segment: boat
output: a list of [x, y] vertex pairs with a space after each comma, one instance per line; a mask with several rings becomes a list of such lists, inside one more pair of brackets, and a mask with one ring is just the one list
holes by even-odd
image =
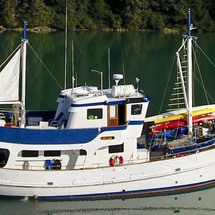
[[[26, 73], [26, 47], [29, 43], [26, 37], [26, 25], [25, 23], [23, 39], [0, 74], [1, 85], [0, 92], [0, 105], [13, 105], [13, 113], [9, 112], [1, 119], [6, 121], [4, 126], [0, 126], [0, 196], [5, 197], [42, 200], [53, 199], [60, 199], [81, 200], [126, 198], [142, 196], [166, 195], [170, 193], [192, 191], [208, 186], [212, 186], [215, 182], [215, 139], [212, 132], [208, 129], [202, 137], [194, 138], [193, 127], [188, 126], [188, 133], [169, 142], [163, 139], [163, 150], [153, 151], [150, 145], [143, 141], [143, 128], [149, 120], [146, 116], [149, 103], [152, 99], [137, 87], [139, 83], [131, 84], [120, 84], [123, 78], [123, 74], [113, 74], [113, 87], [104, 89], [102, 72], [98, 72], [101, 76], [100, 90], [97, 86], [78, 86], [62, 90], [57, 99], [58, 105], [56, 111], [52, 112], [46, 111], [31, 111], [25, 109]], [[191, 48], [191, 43], [194, 38], [191, 34], [191, 21], [188, 23], [189, 32], [183, 43], [183, 48], [188, 41], [188, 52]], [[188, 121], [193, 122], [190, 112], [215, 107], [215, 104], [194, 108], [188, 108]], [[21, 96], [19, 99], [19, 71], [21, 63]], [[178, 111], [174, 111], [175, 115], [185, 113], [185, 109]], [[165, 116], [174, 115], [173, 112], [168, 112]], [[191, 15], [188, 11], [188, 21]]]
[[[147, 139], [146, 140], [148, 145], [150, 145], [153, 150], [157, 149], [169, 154], [176, 156], [181, 152], [184, 157], [184, 151], [186, 155], [188, 155], [187, 151], [190, 151], [198, 149], [213, 147], [214, 143], [215, 128], [214, 123], [215, 123], [214, 119], [215, 113], [214, 104], [208, 105], [210, 104], [199, 106], [193, 106], [193, 81], [194, 77], [192, 68], [194, 63], [193, 56], [194, 56], [196, 62], [196, 53], [193, 49], [195, 47], [201, 49], [197, 44], [197, 37], [192, 36], [191, 31], [195, 29], [191, 23], [190, 11], [188, 11], [188, 35], [183, 36], [182, 44], [176, 52], [177, 66], [177, 74], [175, 86], [173, 90], [172, 97], [170, 100], [169, 109], [163, 113], [155, 116], [149, 117], [145, 119], [145, 127]], [[202, 85], [205, 91], [204, 84]]]

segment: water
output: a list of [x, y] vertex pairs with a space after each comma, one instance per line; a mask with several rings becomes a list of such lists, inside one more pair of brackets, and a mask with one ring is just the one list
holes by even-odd
[[214, 215], [215, 211], [215, 198], [214, 200], [215, 192], [215, 188], [210, 188], [212, 189], [199, 191], [191, 193], [170, 195], [168, 196], [151, 197], [145, 198], [109, 200], [91, 201], [80, 201], [76, 202], [72, 201], [60, 201], [42, 202], [23, 200], [24, 201], [12, 200], [0, 200], [0, 214], [9, 215], [24, 215], [28, 214], [35, 215], [66, 215], [75, 214], [80, 215], [84, 214], [89, 215], [101, 215], [99, 214], [108, 215], [159, 215], [179, 214], [190, 215]]
[[[69, 34], [68, 47], [68, 63], [67, 86], [71, 86], [72, 67], [71, 62], [72, 57], [71, 52], [72, 40], [74, 45], [74, 65], [77, 85], [87, 84], [100, 86], [100, 78], [98, 74], [90, 72], [92, 69], [104, 72], [104, 87], [108, 87], [109, 83], [108, 68], [108, 50], [110, 48], [111, 74], [118, 73], [124, 73], [125, 83], [134, 83], [137, 76], [140, 80], [140, 88], [153, 98], [149, 108], [148, 115], [157, 114], [159, 111], [167, 81], [172, 70], [172, 63], [177, 49], [181, 43], [181, 35], [154, 33], [145, 33], [141, 32], [137, 33], [124, 33], [107, 32], [103, 33], [93, 32], [78, 32]], [[129, 214], [158, 214], [162, 215], [175, 214], [214, 214], [215, 210], [215, 188], [211, 189], [187, 194], [178, 194], [162, 197], [139, 198], [135, 199], [99, 201], [86, 201], [74, 202], [70, 201], [40, 202], [34, 201], [0, 200], [0, 214], [10, 215], [33, 214], [49, 215], [86, 214], [90, 214], [94, 215], [99, 214], [121, 214], [125, 215]], [[27, 79], [27, 109], [47, 109], [52, 110], [56, 108], [56, 99], [61, 89], [59, 85], [63, 87], [64, 79], [64, 33], [55, 32], [50, 34], [33, 34], [29, 33], [28, 36], [31, 46], [38, 55], [46, 67], [36, 58], [31, 49], [28, 49]], [[0, 62], [2, 62], [8, 55], [19, 43], [21, 38], [21, 34], [16, 32], [5, 32], [0, 35]], [[207, 66], [208, 62], [202, 60], [199, 64], [208, 90], [213, 98], [215, 95], [214, 87], [215, 77], [215, 70], [213, 66]], [[215, 57], [213, 50], [215, 46], [215, 34], [201, 34], [198, 42], [214, 63]], [[203, 94], [198, 90], [196, 102], [200, 104], [204, 102]], [[174, 80], [174, 74], [170, 79], [170, 87], [172, 87]], [[165, 100], [161, 110], [165, 110], [167, 100]], [[52, 75], [56, 78], [58, 84], [53, 80]], [[172, 92], [167, 89], [168, 96]]]
[[[165, 112], [167, 100], [164, 100], [163, 106], [161, 107], [167, 81], [170, 80], [169, 87], [167, 91], [167, 99], [170, 94], [175, 80], [175, 68], [172, 69], [172, 64], [175, 57], [175, 53], [181, 44], [182, 34], [165, 34], [152, 32], [148, 33], [138, 32], [123, 32], [119, 33], [115, 32], [78, 32], [74, 33], [70, 33], [68, 37], [68, 50], [67, 83], [68, 87], [72, 86], [71, 82], [72, 78], [72, 50], [72, 40], [74, 45], [74, 64], [76, 80], [75, 82], [79, 85], [87, 84], [100, 86], [100, 79], [99, 74], [91, 72], [92, 69], [102, 71], [104, 75], [104, 88], [109, 86], [108, 59], [108, 49], [110, 49], [111, 75], [115, 73], [123, 73], [125, 78], [125, 83], [134, 83], [137, 76], [140, 80], [140, 87], [147, 94], [153, 98], [148, 111], [148, 115], [157, 114], [160, 109]], [[28, 48], [27, 81], [27, 109], [47, 109], [51, 110], [56, 108], [56, 99], [61, 89], [49, 73], [53, 75], [63, 88], [64, 82], [64, 32], [56, 32], [49, 34], [36, 34], [28, 33], [29, 43], [33, 49], [39, 56], [46, 67], [46, 69], [30, 48]], [[0, 35], [0, 62], [2, 62], [7, 56], [19, 43], [22, 35], [16, 32], [5, 32]], [[201, 60], [199, 63], [207, 88], [213, 98], [215, 94], [213, 89], [215, 78], [215, 68], [206, 60]], [[215, 34], [204, 34], [199, 36], [198, 43], [215, 63], [214, 49], [215, 45]], [[203, 91], [197, 91], [196, 103], [200, 104], [205, 103]], [[197, 52], [201, 58], [205, 56], [198, 51]], [[111, 80], [111, 86], [114, 81]]]

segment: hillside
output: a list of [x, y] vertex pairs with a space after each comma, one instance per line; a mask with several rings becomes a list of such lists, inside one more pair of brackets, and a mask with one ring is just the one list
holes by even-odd
[[13, 29], [22, 26], [23, 20], [27, 21], [30, 28], [41, 26], [45, 26], [54, 29], [60, 30], [65, 29], [66, 1], [67, 1], [68, 15], [68, 28], [70, 31], [79, 30], [127, 30], [134, 31], [153, 30], [162, 31], [165, 29], [183, 29], [186, 25], [186, 14], [189, 7], [192, 12], [193, 21], [200, 31], [215, 32], [215, 0], [150, 0], [0, 0], [0, 26], [1, 26], [7, 29]]

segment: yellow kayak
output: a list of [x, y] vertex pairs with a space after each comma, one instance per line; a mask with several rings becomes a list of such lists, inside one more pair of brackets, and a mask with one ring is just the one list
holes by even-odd
[[[192, 115], [193, 117], [196, 116], [203, 115], [215, 112], [215, 108], [207, 108], [203, 109], [194, 111], [192, 111]], [[188, 115], [187, 111], [186, 113], [182, 114], [183, 115], [185, 116], [183, 117], [187, 117]]]
[[[153, 122], [156, 124], [165, 123], [171, 121], [185, 119], [188, 117], [188, 113], [186, 112], [184, 113], [183, 113], [175, 115], [168, 116], [158, 119], [157, 119]], [[215, 108], [206, 108], [204, 109], [192, 111], [192, 115], [193, 117], [201, 115], [203, 115], [211, 113], [215, 113]]]
[[176, 114], [178, 115], [173, 115], [164, 117], [164, 118], [157, 119], [153, 122], [156, 124], [163, 123], [176, 120], [180, 120], [184, 118], [184, 116], [180, 114]]

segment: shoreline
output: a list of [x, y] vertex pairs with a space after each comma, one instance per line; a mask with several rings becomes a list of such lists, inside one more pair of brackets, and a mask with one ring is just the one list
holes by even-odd
[[[145, 29], [137, 30], [132, 30], [121, 28], [113, 29], [106, 28], [102, 29], [93, 30], [85, 29], [77, 29], [70, 32], [88, 32], [92, 31], [97, 32], [132, 32], [160, 32], [168, 34], [171, 33], [175, 34], [180, 32], [180, 29], [176, 28], [165, 28], [160, 31], [156, 30]], [[63, 30], [51, 28], [46, 26], [40, 26], [38, 27], [28, 28], [29, 33], [30, 32], [37, 33], [49, 33], [58, 31], [62, 31]], [[23, 28], [6, 28], [2, 26], [0, 26], [0, 33], [7, 31], [15, 31], [19, 32], [23, 31]]]

